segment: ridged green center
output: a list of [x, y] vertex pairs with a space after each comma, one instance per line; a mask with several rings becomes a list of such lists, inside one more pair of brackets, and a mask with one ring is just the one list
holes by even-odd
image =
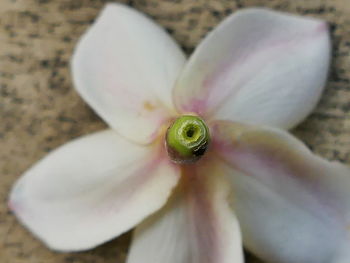
[[182, 163], [186, 163], [193, 162], [199, 159], [204, 153], [208, 145], [210, 138], [209, 132], [208, 128], [205, 123], [202, 119], [196, 116], [185, 115], [176, 119], [173, 123], [169, 128], [167, 132], [166, 141], [167, 146], [169, 155], [173, 161]]

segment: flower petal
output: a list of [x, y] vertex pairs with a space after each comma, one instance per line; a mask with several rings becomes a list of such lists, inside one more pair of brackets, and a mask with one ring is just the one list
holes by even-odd
[[88, 249], [96, 246], [119, 235], [133, 227], [150, 214], [162, 207], [166, 201], [171, 190], [177, 182], [180, 171], [165, 158], [155, 146], [141, 146], [130, 142], [123, 138], [113, 131], [107, 130], [75, 140], [59, 148], [47, 156], [28, 171], [19, 179], [11, 193], [9, 205], [24, 225], [53, 249], [70, 251]]
[[283, 131], [272, 129], [245, 128], [239, 125], [219, 122], [213, 128], [215, 138], [214, 147], [222, 158], [228, 163], [227, 170], [230, 176], [234, 194], [232, 200], [232, 204], [242, 227], [243, 238], [245, 246], [254, 253], [268, 262], [299, 263], [341, 263], [350, 262], [350, 169], [340, 163], [327, 161], [312, 154], [300, 141]]
[[330, 45], [327, 25], [322, 21], [316, 19], [300, 17], [262, 9], [247, 9], [236, 13], [228, 18], [204, 39], [190, 59], [177, 84], [174, 94], [175, 104], [178, 109], [220, 119], [275, 126], [282, 128], [290, 128], [296, 125], [308, 115], [318, 101], [324, 87], [330, 60]]
[[95, 23], [81, 39], [73, 55], [72, 64], [73, 76], [76, 88], [81, 95], [106, 122], [124, 136], [137, 142], [146, 143], [152, 141], [159, 125], [173, 113], [173, 107], [171, 99], [171, 93], [175, 80], [185, 61], [184, 55], [175, 42], [166, 34], [164, 30], [155, 24], [148, 18], [134, 10], [120, 4], [108, 4], [102, 12]]
[[195, 263], [239, 263], [243, 262], [243, 257], [240, 232], [238, 223], [236, 218], [228, 205], [229, 186], [221, 174], [220, 167], [215, 166], [212, 161], [202, 162], [201, 167], [184, 168], [183, 181], [180, 185], [175, 193], [164, 208], [141, 224], [136, 230], [127, 263], [153, 263], [157, 262], [168, 263], [188, 262]]

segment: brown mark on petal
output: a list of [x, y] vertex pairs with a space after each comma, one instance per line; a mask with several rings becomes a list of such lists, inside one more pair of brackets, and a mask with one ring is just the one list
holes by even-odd
[[145, 101], [143, 105], [143, 106], [145, 110], [150, 111], [150, 112], [155, 110], [155, 106], [149, 101]]

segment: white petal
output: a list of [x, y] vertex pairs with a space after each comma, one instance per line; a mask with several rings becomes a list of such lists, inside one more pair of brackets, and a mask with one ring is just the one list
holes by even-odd
[[299, 141], [287, 133], [279, 130], [250, 128], [246, 130], [238, 125], [221, 123], [214, 128], [216, 139], [215, 146], [221, 156], [228, 164], [227, 171], [230, 175], [233, 191], [232, 204], [241, 225], [244, 243], [247, 248], [267, 262], [300, 263], [341, 263], [350, 262], [350, 169], [339, 163], [327, 161], [314, 155]]
[[229, 189], [228, 188], [229, 184], [224, 180], [219, 167], [214, 166], [213, 162], [202, 162], [201, 167], [184, 168], [183, 181], [179, 186], [177, 190], [168, 203], [162, 210], [148, 219], [137, 228], [128, 258], [128, 263], [190, 263], [243, 263], [243, 257], [240, 232], [238, 223], [228, 204]]
[[297, 124], [307, 116], [318, 101], [324, 87], [330, 60], [330, 45], [327, 25], [322, 21], [310, 18], [300, 17], [262, 9], [247, 9], [236, 13], [228, 18], [204, 39], [192, 56], [177, 84], [174, 97], [177, 108], [189, 112], [196, 112], [203, 115], [223, 119], [258, 124], [270, 125], [282, 128], [290, 128]]
[[129, 142], [112, 131], [103, 131], [73, 141], [57, 149], [35, 165], [19, 179], [11, 193], [9, 205], [23, 224], [29, 228], [37, 237], [41, 239], [52, 249], [73, 251], [91, 248], [115, 237], [132, 228], [147, 216], [162, 207], [166, 201], [171, 190], [177, 182], [179, 174], [178, 168], [169, 163], [166, 156], [162, 156], [158, 148], [154, 146], [140, 146]]
[[171, 93], [175, 80], [185, 61], [185, 57], [180, 49], [164, 30], [143, 15], [128, 7], [118, 4], [108, 4], [97, 19], [93, 26], [87, 31], [80, 41], [73, 56], [72, 65], [73, 76], [76, 88], [81, 95], [100, 116], [112, 127], [124, 136], [137, 142], [146, 143], [153, 140], [161, 123], [173, 113], [173, 106], [171, 100]]

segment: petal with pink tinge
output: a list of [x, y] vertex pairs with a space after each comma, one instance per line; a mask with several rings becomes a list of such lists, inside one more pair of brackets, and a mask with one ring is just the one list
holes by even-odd
[[76, 89], [85, 100], [110, 126], [129, 139], [141, 143], [147, 143], [153, 140], [160, 125], [174, 113], [171, 97], [171, 92], [176, 78], [185, 63], [185, 57], [181, 50], [165, 31], [141, 13], [120, 4], [108, 4], [97, 19], [91, 28], [87, 31], [78, 44], [75, 50], [72, 61], [72, 72]]
[[267, 262], [300, 263], [345, 263], [350, 261], [350, 169], [342, 164], [325, 160], [312, 154], [302, 143], [287, 132], [271, 128], [244, 127], [240, 125], [226, 122], [217, 122], [212, 128], [215, 139], [214, 146], [215, 150], [222, 159], [228, 176], [233, 187], [232, 206], [241, 224], [244, 244], [251, 251]]
[[22, 223], [51, 248], [56, 250], [73, 251], [89, 249], [113, 238], [132, 228], [150, 214], [162, 207], [166, 201], [172, 189], [177, 183], [180, 171], [163, 156], [158, 145], [141, 146], [130, 142], [111, 130], [107, 130], [83, 137], [66, 144], [51, 153], [26, 172], [17, 182], [11, 192], [9, 204], [11, 208]]
[[183, 168], [183, 180], [165, 207], [136, 228], [127, 263], [153, 263], [157, 262], [168, 263], [243, 263], [242, 247], [239, 226], [236, 218], [228, 204], [228, 200], [230, 193], [229, 184], [225, 181], [220, 168], [215, 165], [215, 161], [210, 160], [202, 162], [195, 166]]
[[174, 93], [175, 104], [179, 110], [198, 113], [207, 117], [256, 124], [268, 125], [286, 129], [294, 126], [304, 119], [316, 105], [324, 88], [330, 61], [330, 45], [328, 29], [325, 22], [316, 19], [296, 16], [268, 10], [255, 8], [239, 11], [225, 20], [205, 38], [192, 55], [177, 83]]

